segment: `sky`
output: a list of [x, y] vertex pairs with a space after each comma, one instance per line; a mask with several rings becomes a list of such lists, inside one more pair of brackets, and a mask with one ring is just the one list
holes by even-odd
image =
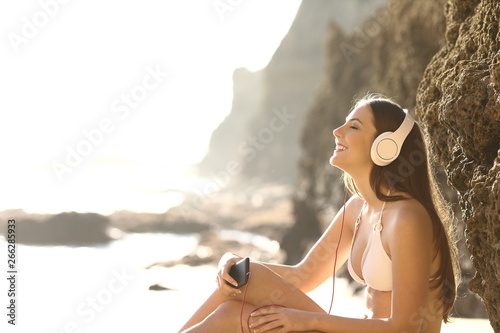
[[[29, 211], [94, 210], [91, 204], [79, 207], [70, 205], [67, 193], [80, 193], [80, 197], [69, 196], [73, 200], [92, 200], [93, 195], [115, 186], [115, 191], [141, 187], [162, 188], [171, 185], [173, 174], [202, 159], [207, 149], [211, 133], [230, 111], [232, 98], [232, 75], [235, 68], [244, 67], [254, 71], [265, 67], [290, 27], [300, 4], [300, 0], [226, 0], [208, 1], [112, 0], [108, 1], [48, 0], [30, 1], [0, 2], [0, 24], [2, 39], [0, 43], [0, 86], [1, 92], [0, 153], [4, 160], [0, 167], [0, 186], [7, 189], [0, 201], [0, 209], [23, 208]], [[60, 207], [47, 200], [60, 202]]]

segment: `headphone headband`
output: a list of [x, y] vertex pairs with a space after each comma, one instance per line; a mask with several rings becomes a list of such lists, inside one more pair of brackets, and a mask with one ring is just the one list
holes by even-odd
[[409, 114], [407, 109], [402, 109], [405, 113], [405, 117], [401, 125], [400, 126], [393, 134], [394, 137], [401, 142], [401, 146], [412, 129], [415, 122], [411, 116]]

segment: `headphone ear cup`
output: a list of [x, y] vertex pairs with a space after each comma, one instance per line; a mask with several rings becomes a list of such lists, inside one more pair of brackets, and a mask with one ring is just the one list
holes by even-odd
[[401, 148], [398, 144], [394, 137], [392, 136], [393, 132], [385, 132], [378, 136], [373, 143], [371, 149], [371, 156], [372, 160], [376, 165], [381, 166], [385, 166], [389, 164], [396, 159], [399, 154]]

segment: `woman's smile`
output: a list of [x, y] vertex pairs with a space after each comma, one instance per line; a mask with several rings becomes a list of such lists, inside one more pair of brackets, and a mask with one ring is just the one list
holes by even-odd
[[344, 151], [348, 149], [346, 146], [341, 144], [337, 142], [336, 145], [335, 152], [340, 152]]

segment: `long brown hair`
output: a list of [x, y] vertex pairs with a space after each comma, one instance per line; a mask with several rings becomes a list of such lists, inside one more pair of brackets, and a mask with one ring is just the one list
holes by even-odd
[[[406, 199], [406, 197], [398, 195], [393, 196], [382, 194], [382, 186], [390, 187], [392, 192], [406, 193], [417, 200], [425, 207], [431, 218], [433, 226], [433, 237], [435, 253], [434, 259], [439, 255], [440, 263], [439, 270], [430, 278], [430, 285], [431, 291], [442, 287], [441, 294], [442, 318], [445, 323], [449, 322], [449, 316], [455, 301], [459, 279], [459, 268], [452, 213], [449, 205], [444, 199], [439, 189], [427, 152], [426, 138], [417, 123], [412, 129], [403, 144], [398, 159], [386, 166], [373, 166], [370, 176], [370, 184], [378, 199], [382, 201], [397, 201]], [[355, 108], [361, 105], [369, 105], [373, 113], [376, 132], [374, 139], [379, 135], [388, 131], [395, 131], [401, 124], [406, 116], [403, 109], [395, 102], [382, 95], [367, 95], [356, 103]], [[352, 179], [348, 174], [344, 172], [344, 182], [351, 191], [359, 194]]]

